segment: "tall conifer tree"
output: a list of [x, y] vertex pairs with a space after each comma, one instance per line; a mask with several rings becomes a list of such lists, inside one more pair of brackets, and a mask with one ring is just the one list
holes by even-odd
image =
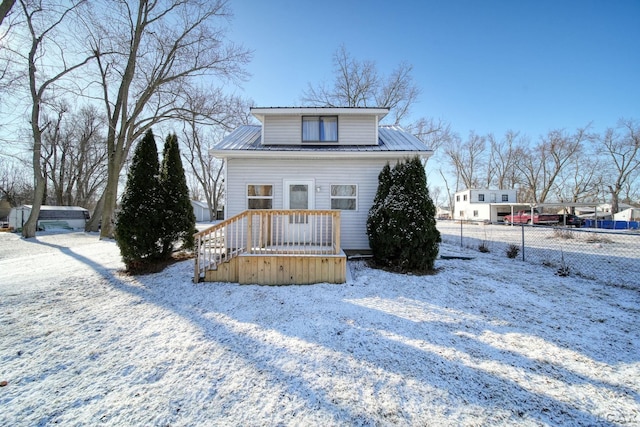
[[138, 268], [159, 258], [161, 251], [162, 220], [159, 216], [162, 201], [161, 197], [159, 179], [159, 164], [157, 148], [154, 136], [151, 130], [148, 130], [142, 140], [136, 147], [127, 179], [126, 187], [122, 198], [121, 209], [118, 215], [115, 230], [115, 237], [125, 264], [129, 270]]
[[397, 165], [388, 173], [388, 164], [380, 174], [378, 191], [367, 221], [367, 232], [376, 263], [401, 271], [426, 272], [433, 270], [435, 260], [437, 256], [441, 239], [435, 223], [436, 208], [428, 193], [425, 171], [418, 156]]
[[170, 134], [166, 139], [163, 152], [163, 159], [160, 174], [160, 180], [163, 202], [162, 210], [163, 224], [163, 247], [162, 252], [164, 257], [170, 257], [176, 242], [181, 241], [184, 248], [192, 249], [194, 245], [195, 221], [195, 216], [190, 198], [184, 170], [181, 158], [176, 134]]

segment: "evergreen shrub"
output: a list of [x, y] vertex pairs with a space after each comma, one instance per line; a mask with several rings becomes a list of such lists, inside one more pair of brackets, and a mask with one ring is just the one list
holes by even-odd
[[379, 175], [379, 184], [373, 205], [369, 212], [367, 223], [367, 232], [375, 264], [402, 272], [426, 273], [433, 271], [441, 240], [440, 234], [436, 227], [436, 208], [429, 195], [424, 167], [419, 157], [397, 163], [393, 170], [387, 163]]

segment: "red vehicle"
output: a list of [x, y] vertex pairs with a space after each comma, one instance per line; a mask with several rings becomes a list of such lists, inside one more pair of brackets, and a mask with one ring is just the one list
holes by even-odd
[[554, 214], [543, 214], [533, 209], [533, 217], [531, 210], [524, 210], [516, 212], [512, 215], [508, 215], [504, 217], [504, 223], [509, 224], [555, 224], [559, 223], [561, 219], [560, 215]]

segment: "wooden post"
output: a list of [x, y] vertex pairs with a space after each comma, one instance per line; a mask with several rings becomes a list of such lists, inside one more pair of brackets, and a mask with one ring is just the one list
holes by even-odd
[[252, 222], [253, 214], [249, 210], [247, 217], [247, 249], [248, 253], [253, 253], [252, 246]]
[[335, 243], [334, 253], [339, 255], [341, 248], [340, 246], [341, 230], [340, 211], [336, 211], [333, 215], [334, 221], [333, 227], [333, 231], [335, 238]]

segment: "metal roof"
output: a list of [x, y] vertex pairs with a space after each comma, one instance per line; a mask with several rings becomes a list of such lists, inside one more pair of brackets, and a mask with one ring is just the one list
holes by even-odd
[[421, 140], [398, 126], [380, 126], [378, 134], [378, 145], [360, 145], [318, 144], [274, 145], [261, 145], [261, 126], [251, 125], [242, 125], [213, 147], [212, 151], [213, 155], [230, 155], [235, 152], [242, 152], [246, 154], [252, 152], [293, 153], [294, 152], [314, 154], [323, 153], [367, 153], [412, 154], [429, 155], [433, 152]]

